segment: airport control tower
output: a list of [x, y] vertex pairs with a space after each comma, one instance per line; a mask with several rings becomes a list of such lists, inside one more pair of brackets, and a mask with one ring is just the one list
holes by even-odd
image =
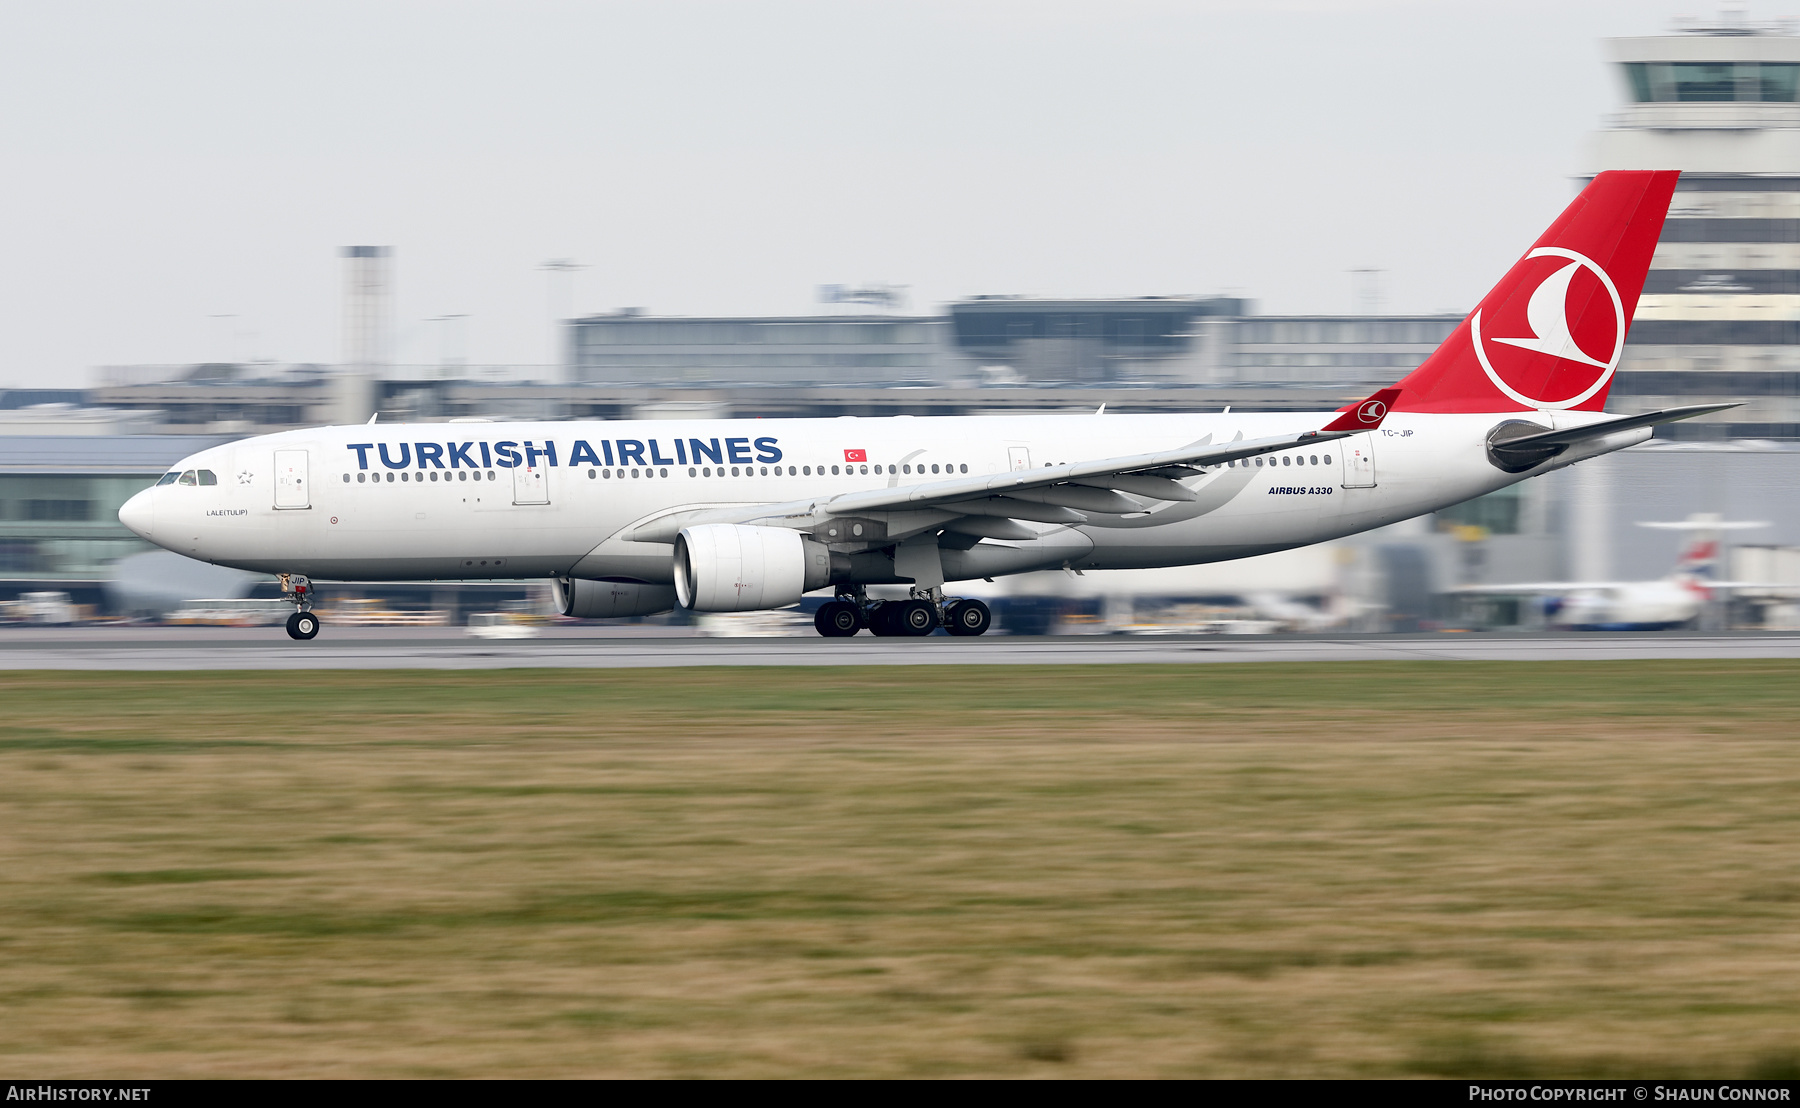
[[1682, 24], [1666, 36], [1612, 39], [1607, 44], [1629, 102], [1593, 136], [1584, 175], [1608, 169], [1681, 169], [1682, 177], [1644, 289], [1614, 391], [1619, 411], [1734, 399], [1744, 406], [1677, 433], [1702, 438], [1800, 438], [1800, 63], [1800, 39], [1787, 24], [1754, 24], [1733, 13], [1705, 23]]

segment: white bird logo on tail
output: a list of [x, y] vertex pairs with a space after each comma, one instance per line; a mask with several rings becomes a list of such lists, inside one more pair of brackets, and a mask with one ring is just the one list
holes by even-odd
[[1573, 277], [1582, 267], [1582, 262], [1571, 262], [1542, 282], [1530, 297], [1526, 310], [1527, 320], [1534, 334], [1531, 338], [1493, 338], [1493, 342], [1505, 344], [1604, 369], [1608, 367], [1608, 363], [1591, 357], [1582, 351], [1571, 333], [1566, 310], [1567, 293]]
[[[1526, 260], [1541, 257], [1561, 257], [1571, 262], [1541, 281], [1526, 304], [1526, 320], [1533, 333], [1531, 337], [1482, 339], [1482, 313], [1478, 309], [1471, 320], [1471, 335], [1478, 360], [1493, 384], [1511, 399], [1530, 407], [1556, 410], [1576, 407], [1597, 393], [1609, 381], [1619, 363], [1627, 333], [1623, 301], [1611, 277], [1599, 265], [1578, 252], [1558, 247], [1540, 247], [1527, 254]], [[1485, 346], [1488, 341], [1583, 364], [1603, 371], [1581, 393], [1564, 400], [1551, 400], [1525, 395], [1509, 384], [1493, 366]], [[1615, 317], [1615, 339], [1610, 358], [1600, 361], [1579, 348], [1571, 332], [1566, 303], [1569, 287], [1577, 271], [1584, 268], [1594, 273], [1610, 295]]]

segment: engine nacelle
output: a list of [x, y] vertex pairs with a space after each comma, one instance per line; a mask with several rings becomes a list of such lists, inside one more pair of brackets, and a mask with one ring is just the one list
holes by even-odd
[[602, 618], [647, 615], [671, 610], [676, 604], [676, 591], [672, 586], [631, 581], [552, 578], [553, 601], [560, 614], [581, 618]]
[[796, 603], [805, 592], [827, 585], [831, 579], [832, 557], [827, 547], [785, 528], [702, 523], [682, 530], [675, 541], [674, 572], [677, 593], [684, 607], [703, 612], [725, 612], [773, 609]]

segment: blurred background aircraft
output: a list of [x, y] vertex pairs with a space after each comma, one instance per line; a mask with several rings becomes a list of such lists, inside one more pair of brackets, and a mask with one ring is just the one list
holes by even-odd
[[1455, 591], [1464, 596], [1541, 596], [1542, 610], [1551, 626], [1582, 630], [1664, 630], [1695, 625], [1731, 591], [1783, 592], [1783, 586], [1776, 582], [1743, 582], [1718, 579], [1722, 533], [1769, 526], [1765, 521], [1725, 521], [1712, 513], [1697, 513], [1682, 521], [1638, 522], [1638, 527], [1681, 532], [1687, 536], [1671, 573], [1655, 580], [1599, 582], [1543, 582], [1461, 587]]

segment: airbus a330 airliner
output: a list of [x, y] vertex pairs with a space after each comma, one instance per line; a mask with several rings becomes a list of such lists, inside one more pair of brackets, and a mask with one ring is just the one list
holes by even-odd
[[[815, 620], [821, 635], [982, 634], [991, 618], [981, 601], [945, 596], [947, 583], [1039, 570], [1165, 567], [1239, 558], [1328, 540], [1414, 517], [1651, 437], [1653, 426], [1725, 407], [1689, 407], [1621, 417], [1602, 412], [1678, 176], [1676, 172], [1608, 172], [1598, 175], [1421, 367], [1393, 386], [1336, 413], [839, 418], [776, 420], [382, 424], [290, 431], [217, 446], [189, 457], [120, 509], [126, 527], [164, 548], [216, 564], [277, 575], [296, 608], [286, 628], [298, 640], [318, 634], [314, 580], [551, 578], [561, 611], [575, 617], [631, 616], [683, 606], [706, 613], [790, 607], [809, 591], [834, 590]], [[906, 600], [870, 600], [866, 588], [878, 584], [910, 585]]]

